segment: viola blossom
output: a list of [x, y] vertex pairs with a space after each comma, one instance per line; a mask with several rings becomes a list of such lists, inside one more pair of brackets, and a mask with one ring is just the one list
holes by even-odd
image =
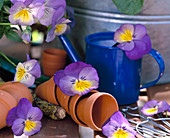
[[147, 30], [145, 26], [140, 24], [137, 24], [133, 26], [132, 24], [124, 24], [115, 32], [114, 37], [114, 41], [120, 43], [116, 46], [118, 47], [123, 50], [124, 50], [127, 57], [132, 60], [136, 60], [142, 58], [144, 55], [149, 53], [151, 49], [151, 41], [147, 33]]
[[126, 119], [127, 118], [124, 118], [120, 111], [118, 111], [114, 113], [111, 117], [108, 123], [105, 124], [102, 128], [102, 133], [109, 138], [135, 138], [136, 134], [137, 135], [136, 131], [134, 131], [130, 124]]
[[55, 23], [54, 24], [53, 26], [52, 24], [52, 29], [48, 32], [46, 40], [46, 42], [50, 42], [50, 41], [54, 40], [55, 37], [60, 35], [64, 33], [67, 29], [67, 23], [70, 23], [71, 21], [67, 19], [63, 18], [62, 18]]
[[9, 13], [10, 13], [9, 18], [9, 20], [12, 24], [17, 25], [15, 24], [24, 25], [31, 25], [38, 21], [44, 14], [45, 7], [44, 6], [42, 3], [42, 0], [13, 0], [14, 5], [10, 8]]
[[24, 43], [29, 44], [27, 43], [31, 42], [31, 30], [26, 29], [26, 31], [25, 29], [21, 37], [23, 39]]
[[28, 87], [32, 86], [34, 84], [35, 80], [36, 79], [40, 77], [41, 75], [41, 71], [39, 63], [38, 64], [37, 60], [32, 59], [32, 60], [30, 59], [28, 55], [27, 56], [27, 61], [23, 63], [18, 63], [17, 68], [16, 66], [16, 71], [14, 79], [14, 82], [18, 82], [22, 83]]
[[78, 61], [80, 62], [76, 62], [69, 65], [63, 70], [59, 71], [56, 72], [54, 76], [54, 81], [57, 86], [60, 87], [61, 91], [67, 95], [72, 96], [77, 95], [75, 94], [82, 95], [83, 95], [87, 93], [93, 89], [99, 88], [98, 87], [99, 78], [97, 72], [92, 66], [85, 63]]
[[143, 106], [143, 109], [142, 107], [141, 111], [144, 115], [151, 116], [162, 112], [166, 111], [170, 109], [170, 105], [165, 101], [161, 101], [159, 102], [155, 100], [153, 100], [148, 102]]
[[30, 136], [34, 134], [39, 132], [41, 127], [41, 122], [40, 120], [42, 119], [43, 115], [42, 111], [37, 107], [33, 107], [31, 103], [25, 98], [23, 98], [19, 101], [18, 106], [17, 106], [11, 109], [8, 113], [7, 117], [6, 122], [8, 126], [12, 126], [12, 130], [14, 134], [14, 135], [18, 136], [22, 136], [20, 135], [25, 134], [26, 136]]
[[44, 7], [45, 5], [45, 12], [44, 16], [38, 21], [43, 25], [48, 26], [52, 24], [52, 22], [53, 16], [55, 12], [59, 13], [59, 15], [58, 13], [56, 18], [55, 16], [55, 20], [57, 20], [63, 17], [63, 16], [65, 12], [66, 7], [66, 3], [65, 0], [45, 0]]

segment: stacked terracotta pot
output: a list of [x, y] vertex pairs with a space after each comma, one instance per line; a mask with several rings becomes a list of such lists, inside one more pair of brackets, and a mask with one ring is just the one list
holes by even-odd
[[89, 127], [95, 130], [100, 131], [104, 123], [110, 118], [112, 114], [118, 110], [118, 105], [114, 97], [109, 94], [103, 92], [99, 92], [95, 90], [90, 91], [88, 94], [82, 96], [78, 95], [72, 96], [65, 95], [60, 89], [60, 88], [56, 86], [54, 82], [52, 77], [49, 81], [45, 82], [37, 87], [35, 92], [37, 96], [54, 104], [60, 105], [65, 108], [68, 114], [70, 114], [73, 120], [80, 125], [87, 127]]
[[17, 106], [17, 105], [21, 98], [26, 98], [32, 103], [33, 100], [32, 97], [30, 90], [24, 85], [18, 82], [7, 82], [3, 84], [0, 87], [0, 129], [7, 126], [6, 122], [6, 118], [9, 111], [10, 110], [14, 107]]
[[49, 77], [54, 75], [55, 72], [64, 68], [66, 64], [67, 59], [67, 55], [66, 51], [61, 49], [51, 48], [52, 49], [47, 49], [43, 51], [42, 56], [41, 62], [43, 70], [44, 75], [49, 76]]

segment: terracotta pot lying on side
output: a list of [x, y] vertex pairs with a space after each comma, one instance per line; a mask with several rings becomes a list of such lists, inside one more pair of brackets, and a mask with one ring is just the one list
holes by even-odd
[[41, 62], [43, 70], [44, 75], [49, 76], [53, 76], [55, 72], [64, 68], [66, 64], [67, 56], [67, 55], [66, 51], [61, 49], [51, 48], [52, 49], [47, 49], [42, 52], [42, 57]]
[[0, 129], [7, 126], [6, 122], [6, 118], [9, 111], [10, 110], [14, 107], [17, 106], [18, 103], [21, 98], [26, 98], [32, 103], [33, 100], [32, 97], [30, 90], [24, 85], [18, 82], [7, 82], [3, 84], [0, 87]]
[[70, 114], [73, 120], [80, 125], [91, 128], [98, 131], [102, 131], [102, 127], [106, 120], [107, 121], [111, 116], [111, 115], [118, 111], [118, 106], [117, 102], [114, 97], [107, 93], [103, 92], [99, 92], [95, 90], [90, 91], [90, 92], [85, 95], [81, 96], [80, 95], [70, 96], [66, 95], [61, 91], [59, 87], [55, 86], [55, 84], [52, 77], [49, 81], [43, 83], [38, 86], [35, 91], [36, 95], [42, 99], [46, 100], [54, 104], [60, 105], [64, 108], [65, 108], [68, 114]]

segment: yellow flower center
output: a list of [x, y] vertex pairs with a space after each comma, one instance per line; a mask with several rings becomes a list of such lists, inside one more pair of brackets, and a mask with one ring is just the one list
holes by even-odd
[[133, 39], [132, 34], [130, 31], [131, 30], [124, 30], [124, 33], [121, 34], [120, 39], [122, 39], [124, 41], [131, 41]]
[[28, 22], [30, 18], [29, 17], [29, 13], [27, 9], [24, 9], [15, 14], [14, 19], [15, 20], [19, 19], [20, 17], [23, 22]]
[[129, 136], [127, 132], [126, 132], [121, 128], [120, 128], [111, 136], [114, 138], [128, 138]]
[[17, 80], [20, 81], [23, 77], [25, 73], [25, 69], [21, 68], [18, 68], [17, 75]]
[[155, 108], [147, 109], [146, 112], [149, 113], [153, 113], [157, 112], [158, 109], [157, 105]]
[[36, 123], [32, 121], [27, 121], [29, 120], [25, 121], [25, 130], [28, 131], [32, 131], [32, 129], [34, 129], [36, 125]]
[[89, 89], [91, 87], [91, 83], [86, 81], [81, 80], [77, 80], [79, 81], [76, 81], [75, 85], [75, 89], [79, 91], [84, 91], [85, 89]]
[[55, 32], [61, 32], [63, 28], [65, 25], [66, 24], [59, 24], [61, 25], [56, 25], [56, 28]]

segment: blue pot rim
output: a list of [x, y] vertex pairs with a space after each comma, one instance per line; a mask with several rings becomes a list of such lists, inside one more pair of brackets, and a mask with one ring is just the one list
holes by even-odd
[[116, 47], [104, 46], [96, 44], [93, 43], [92, 40], [100, 39], [105, 40], [114, 40], [114, 33], [116, 32], [97, 32], [99, 33], [94, 33], [86, 36], [85, 39], [86, 44], [90, 44], [89, 45], [98, 47], [106, 49], [111, 49], [120, 50], [120, 48]]

